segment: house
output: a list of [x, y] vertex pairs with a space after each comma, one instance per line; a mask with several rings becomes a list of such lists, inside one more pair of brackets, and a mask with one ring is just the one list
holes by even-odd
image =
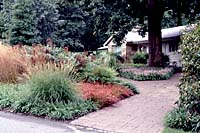
[[[114, 53], [119, 53], [125, 58], [130, 56], [131, 55], [132, 55], [138, 51], [143, 51], [147, 53], [149, 53], [148, 40], [148, 32], [143, 38], [141, 35], [140, 36], [136, 30], [133, 30], [129, 32], [128, 33], [125, 37], [125, 41], [124, 42], [121, 46], [117, 46], [115, 42], [114, 44], [113, 37], [112, 35], [104, 44], [103, 47], [99, 48], [98, 50], [103, 50]], [[183, 32], [186, 28], [186, 26], [177, 26], [179, 27], [175, 27], [166, 29], [162, 29], [162, 52], [167, 55], [169, 56], [171, 64], [172, 63], [177, 63], [178, 66], [181, 66], [181, 56], [177, 53], [178, 49], [180, 40], [180, 36], [184, 33]]]

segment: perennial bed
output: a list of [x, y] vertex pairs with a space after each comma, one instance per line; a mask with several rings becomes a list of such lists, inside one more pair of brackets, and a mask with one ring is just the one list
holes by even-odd
[[168, 79], [172, 77], [174, 72], [174, 69], [169, 67], [163, 68], [147, 67], [124, 67], [119, 70], [120, 76], [126, 78], [139, 81], [156, 80], [164, 80]]
[[67, 48], [56, 48], [52, 46], [44, 47], [40, 45], [36, 45], [32, 47], [26, 47], [18, 45], [13, 47], [0, 45], [0, 94], [0, 110], [7, 111], [51, 119], [62, 120], [72, 120], [104, 107], [111, 105], [123, 99], [139, 93], [134, 85], [117, 79], [118, 74], [114, 68], [113, 62], [111, 59], [107, 60], [107, 55], [87, 56], [87, 53], [82, 53], [84, 54], [68, 52]]

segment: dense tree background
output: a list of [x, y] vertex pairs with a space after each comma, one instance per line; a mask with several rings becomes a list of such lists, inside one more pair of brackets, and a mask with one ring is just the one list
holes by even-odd
[[[71, 51], [95, 50], [103, 44], [110, 35], [114, 35], [116, 42], [120, 45], [125, 35], [129, 31], [135, 26], [139, 26], [141, 28], [138, 32], [142, 35], [147, 31], [149, 31], [150, 51], [150, 66], [159, 65], [161, 60], [161, 28], [165, 28], [193, 23], [198, 19], [200, 11], [199, 4], [200, 6], [200, 1], [196, 0], [120, 0], [51, 0], [30, 0], [31, 6], [28, 13], [34, 13], [29, 16], [35, 16], [34, 18], [28, 17], [26, 19], [33, 19], [24, 21], [32, 21], [32, 29], [35, 29], [33, 40], [37, 39], [37, 43], [46, 44], [46, 39], [51, 38], [57, 46], [65, 46], [69, 47]], [[13, 34], [13, 25], [18, 26], [17, 21], [14, 21], [18, 9], [14, 6], [18, 0], [1, 0], [0, 3], [1, 7], [0, 20], [0, 37], [8, 42], [12, 41], [14, 36], [21, 39], [23, 35]], [[14, 42], [17, 43], [21, 42], [26, 45], [31, 45], [19, 39]], [[25, 17], [27, 13], [21, 12]], [[27, 38], [26, 34], [24, 34], [23, 38]], [[19, 18], [24, 19], [26, 18]]]

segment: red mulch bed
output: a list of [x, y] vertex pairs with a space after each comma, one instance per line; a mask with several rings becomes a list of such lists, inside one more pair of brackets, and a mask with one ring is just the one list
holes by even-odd
[[134, 95], [133, 92], [125, 87], [119, 85], [109, 84], [91, 83], [80, 83], [78, 88], [80, 89], [81, 94], [84, 99], [90, 99], [95, 102], [97, 102], [100, 106], [100, 108], [102, 108], [113, 104], [121, 100], [129, 97]]

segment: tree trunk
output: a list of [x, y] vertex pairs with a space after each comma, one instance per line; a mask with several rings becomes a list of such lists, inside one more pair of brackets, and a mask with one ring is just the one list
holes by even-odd
[[162, 5], [161, 0], [148, 0], [148, 27], [149, 49], [149, 60], [148, 65], [152, 67], [162, 66], [162, 43], [161, 26], [161, 22], [163, 14], [162, 7]]

